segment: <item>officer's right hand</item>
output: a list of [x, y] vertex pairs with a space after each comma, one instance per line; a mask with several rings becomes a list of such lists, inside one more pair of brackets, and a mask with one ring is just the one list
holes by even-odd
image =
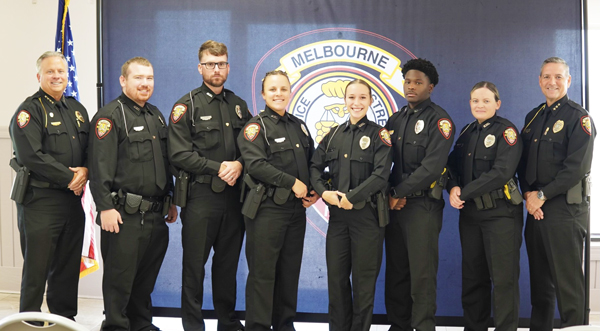
[[108, 231], [110, 232], [119, 233], [119, 224], [123, 224], [123, 222], [120, 213], [115, 209], [108, 209], [110, 210], [105, 210], [100, 213], [101, 226], [102, 230]]
[[456, 186], [451, 189], [449, 196], [449, 198], [451, 206], [457, 209], [462, 209], [464, 206], [464, 201], [460, 199], [461, 190], [459, 186]]
[[389, 208], [392, 210], [400, 210], [405, 206], [407, 201], [406, 198], [395, 198], [390, 195], [392, 194], [388, 194], [388, 196]]
[[303, 198], [307, 196], [308, 191], [307, 187], [303, 182], [296, 178], [295, 182], [292, 188], [292, 190], [297, 198]]

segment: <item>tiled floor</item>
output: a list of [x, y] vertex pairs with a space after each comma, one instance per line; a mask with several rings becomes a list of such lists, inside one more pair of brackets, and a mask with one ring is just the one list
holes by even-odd
[[[102, 300], [98, 299], [93, 299], [79, 298], [79, 313], [76, 317], [76, 321], [92, 331], [98, 331], [103, 320], [102, 309]], [[18, 312], [19, 302], [19, 295], [10, 293], [0, 293], [0, 320], [4, 317]], [[154, 317], [154, 324], [164, 331], [183, 331], [180, 318]], [[297, 331], [328, 331], [328, 325], [324, 323], [308, 323], [296, 322], [295, 327]], [[438, 326], [435, 331], [462, 331], [463, 327], [450, 327]], [[216, 320], [205, 320], [206, 330], [212, 331], [216, 329]], [[387, 331], [390, 327], [387, 325], [373, 325], [370, 331]], [[600, 314], [591, 314], [590, 319], [592, 325], [600, 325]], [[42, 310], [47, 312], [48, 310], [44, 302]], [[527, 329], [519, 329], [519, 331], [524, 331]]]

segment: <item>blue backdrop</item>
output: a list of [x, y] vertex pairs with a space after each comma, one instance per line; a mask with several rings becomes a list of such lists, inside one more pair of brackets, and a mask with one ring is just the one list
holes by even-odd
[[[457, 0], [453, 1], [413, 0], [409, 1], [320, 0], [302, 1], [277, 0], [237, 1], [155, 0], [149, 1], [103, 1], [103, 49], [105, 96], [107, 102], [121, 94], [118, 80], [121, 65], [132, 56], [144, 56], [154, 64], [156, 82], [154, 95], [151, 100], [167, 117], [174, 102], [190, 90], [202, 84], [197, 70], [199, 45], [210, 38], [228, 45], [231, 70], [226, 86], [247, 101], [254, 113], [264, 107], [260, 92], [260, 81], [266, 71], [281, 68], [292, 74], [293, 92], [290, 112], [304, 119], [318, 141], [324, 127], [346, 119], [338, 106], [342, 100], [327, 94], [326, 85], [360, 76], [371, 81], [376, 100], [369, 113], [371, 119], [384, 123], [391, 113], [406, 104], [402, 94], [400, 68], [409, 58], [420, 57], [431, 60], [437, 67], [441, 80], [432, 95], [432, 100], [447, 110], [459, 129], [472, 120], [468, 102], [470, 89], [477, 81], [490, 80], [498, 86], [503, 104], [498, 113], [521, 127], [526, 113], [545, 100], [537, 83], [541, 61], [550, 56], [560, 56], [570, 64], [573, 78], [569, 96], [581, 104], [581, 9], [579, 0], [488, 1]], [[327, 210], [321, 204], [309, 210], [298, 306], [300, 312], [327, 313], [327, 294], [324, 250]], [[458, 212], [447, 204], [440, 239], [440, 264], [438, 276], [438, 316], [462, 316], [460, 297], [461, 288], [460, 247], [458, 232]], [[154, 306], [180, 308], [181, 270], [180, 222], [170, 225], [170, 246], [153, 296]], [[522, 246], [521, 273], [521, 317], [529, 318], [529, 276], [525, 251]], [[238, 310], [244, 310], [244, 288], [247, 271], [245, 258], [241, 257], [238, 278]], [[377, 289], [375, 313], [384, 315], [383, 292], [383, 265]], [[208, 264], [205, 287], [205, 309], [212, 309], [210, 268]]]

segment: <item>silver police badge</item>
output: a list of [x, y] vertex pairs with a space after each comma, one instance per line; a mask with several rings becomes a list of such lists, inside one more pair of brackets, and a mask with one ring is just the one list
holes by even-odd
[[484, 146], [487, 148], [489, 148], [495, 144], [495, 140], [496, 140], [495, 136], [491, 134], [490, 134], [488, 135], [487, 135], [484, 141]]
[[308, 131], [304, 124], [301, 124], [301, 128], [303, 132], [306, 136], [310, 136], [309, 135]]
[[370, 138], [368, 136], [364, 136], [360, 138], [359, 144], [361, 148], [362, 149], [364, 150], [369, 147], [370, 143]]
[[422, 120], [418, 120], [415, 125], [415, 133], [417, 134], [421, 133], [424, 128], [424, 121]]
[[235, 110], [237, 115], [240, 119], [242, 118], [242, 114], [241, 109], [239, 105], [236, 105]]

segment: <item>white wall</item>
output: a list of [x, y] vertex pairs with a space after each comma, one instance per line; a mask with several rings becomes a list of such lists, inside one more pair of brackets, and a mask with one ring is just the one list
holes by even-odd
[[[0, 0], [0, 42], [2, 46], [1, 59], [3, 76], [0, 80], [0, 95], [4, 106], [0, 108], [0, 139], [8, 136], [8, 125], [13, 114], [24, 99], [36, 92], [39, 87], [36, 77], [35, 61], [46, 50], [53, 50], [57, 23], [58, 1], [54, 0]], [[69, 8], [78, 74], [81, 101], [87, 109], [91, 117], [97, 110], [96, 83], [97, 79], [96, 70], [96, 0], [71, 0]], [[0, 291], [19, 292], [22, 257], [18, 247], [18, 232], [16, 228], [16, 219], [13, 215], [14, 203], [8, 199], [9, 195], [2, 192], [0, 204], [1, 214], [3, 218], [0, 229]], [[82, 279], [80, 283], [80, 296], [101, 297], [101, 271], [97, 271]], [[7, 166], [10, 156], [10, 148], [8, 152], [0, 153], [0, 170], [11, 172]], [[15, 240], [9, 244], [5, 238], [16, 234]]]

